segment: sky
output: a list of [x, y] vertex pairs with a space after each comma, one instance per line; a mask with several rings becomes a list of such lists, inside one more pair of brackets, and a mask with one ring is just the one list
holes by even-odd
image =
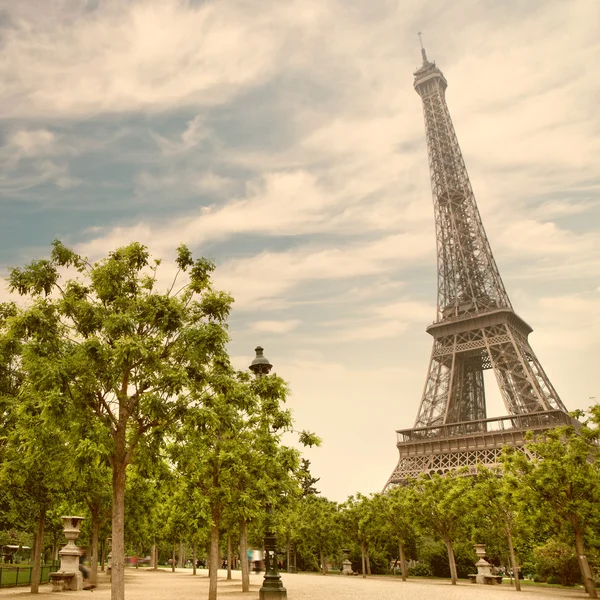
[[[435, 319], [436, 280], [434, 223], [421, 103], [411, 84], [421, 60], [417, 31], [448, 81], [447, 100], [492, 249], [516, 312], [533, 327], [530, 343], [568, 409], [585, 408], [600, 398], [600, 76], [600, 4], [595, 0], [463, 0], [457, 3], [440, 0], [155, 0], [0, 0], [0, 273], [46, 255], [56, 237], [94, 261], [130, 241], [140, 241], [164, 261], [161, 278], [168, 279], [179, 243], [216, 262], [214, 285], [236, 298], [230, 321], [230, 352], [236, 367], [247, 368], [259, 343], [292, 392], [288, 401], [298, 430], [309, 429], [323, 438], [323, 445], [305, 452], [321, 493], [340, 502], [351, 494], [381, 491], [397, 462], [396, 430], [413, 426], [424, 385], [432, 341], [424, 328]], [[505, 414], [492, 374], [485, 372], [490, 416]], [[4, 284], [0, 299], [9, 298]]]

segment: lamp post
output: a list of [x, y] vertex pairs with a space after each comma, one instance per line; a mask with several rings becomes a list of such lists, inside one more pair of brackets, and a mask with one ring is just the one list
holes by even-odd
[[[277, 566], [276, 545], [276, 537], [275, 533], [271, 531], [272, 525], [272, 512], [271, 505], [267, 504], [266, 510], [267, 516], [267, 531], [264, 538], [265, 560], [265, 574], [263, 584], [259, 591], [259, 600], [287, 600], [287, 592], [283, 585]], [[256, 355], [249, 368], [254, 374], [258, 378], [268, 375], [272, 369], [272, 365], [263, 354], [264, 350], [260, 345], [255, 348]]]

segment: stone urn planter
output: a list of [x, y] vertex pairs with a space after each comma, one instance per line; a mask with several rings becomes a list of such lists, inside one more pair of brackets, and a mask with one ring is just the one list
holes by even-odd
[[58, 572], [50, 573], [50, 578], [53, 585], [53, 591], [72, 590], [79, 590], [83, 589], [83, 578], [82, 574], [79, 570], [79, 560], [82, 552], [80, 548], [76, 546], [75, 541], [80, 534], [81, 523], [85, 517], [75, 516], [62, 516], [64, 534], [67, 540], [67, 544], [59, 551], [60, 563], [60, 568]]
[[493, 575], [491, 571], [492, 565], [485, 560], [485, 544], [475, 544], [474, 547], [478, 560], [475, 564], [478, 574], [470, 575], [469, 576], [475, 583], [492, 585], [501, 583], [502, 579], [500, 576]]
[[344, 559], [342, 563], [342, 574], [345, 575], [353, 575], [353, 571], [352, 569], [351, 562], [349, 559], [350, 550], [348, 549], [344, 549], [342, 550], [344, 557]]

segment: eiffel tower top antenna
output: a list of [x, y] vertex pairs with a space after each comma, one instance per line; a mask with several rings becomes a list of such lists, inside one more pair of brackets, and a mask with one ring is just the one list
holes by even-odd
[[426, 51], [423, 45], [422, 38], [422, 32], [418, 32], [418, 35], [421, 47], [421, 52], [423, 59], [423, 63], [424, 65], [428, 64], [429, 60], [428, 62]]

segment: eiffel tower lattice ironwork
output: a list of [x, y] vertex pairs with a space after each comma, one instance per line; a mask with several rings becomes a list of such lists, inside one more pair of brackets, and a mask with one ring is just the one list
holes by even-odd
[[[441, 70], [427, 58], [426, 51], [422, 48], [423, 65], [415, 72], [414, 88], [422, 99], [435, 215], [437, 248], [437, 319], [427, 330], [434, 340], [426, 384], [413, 429], [398, 431], [399, 463], [387, 482], [387, 487], [423, 473], [442, 473], [463, 467], [475, 472], [480, 465], [492, 466], [497, 463], [503, 445], [522, 446], [526, 430], [543, 430], [561, 424], [569, 424], [571, 419], [528, 342], [531, 327], [515, 313], [499, 273], [480, 216], [445, 98], [447, 82]], [[484, 369], [493, 369], [509, 416], [487, 419], [483, 373]]]

